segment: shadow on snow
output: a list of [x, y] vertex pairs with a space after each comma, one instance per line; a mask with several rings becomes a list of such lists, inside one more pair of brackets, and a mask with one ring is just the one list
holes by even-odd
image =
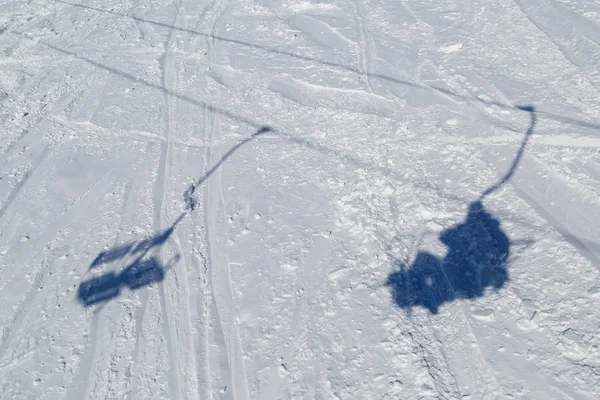
[[[79, 4], [62, 0], [55, 0], [55, 2], [96, 12], [112, 15], [116, 17], [129, 19], [139, 22], [208, 38], [214, 40], [254, 49], [264, 52], [322, 65], [360, 74], [365, 72], [355, 67], [310, 56], [233, 38], [219, 36], [212, 33], [198, 31], [139, 17], [133, 15], [83, 4]], [[391, 76], [368, 72], [369, 77], [422, 90], [432, 90], [459, 100], [474, 101], [484, 104], [497, 106], [504, 109], [519, 109], [523, 111], [529, 111], [521, 107], [516, 107], [496, 101], [484, 100], [477, 97], [473, 98], [468, 98], [452, 91], [435, 85], [427, 85], [396, 78]], [[590, 122], [576, 119], [561, 115], [541, 111], [537, 111], [537, 113], [551, 119], [597, 130], [600, 126], [596, 120]], [[81, 57], [54, 46], [45, 44], [58, 51], [72, 55], [82, 60], [138, 82], [144, 83], [149, 86], [156, 86], [143, 81], [136, 77], [110, 68]], [[221, 110], [210, 107], [214, 111], [236, 119], [241, 119]], [[190, 101], [191, 99], [184, 96], [176, 95], [185, 100]], [[255, 127], [259, 127], [250, 121], [243, 121]], [[168, 90], [161, 87], [164, 92]]]
[[86, 281], [81, 282], [78, 292], [78, 299], [85, 307], [100, 303], [105, 302], [119, 296], [123, 288], [128, 288], [131, 290], [135, 290], [155, 282], [159, 282], [163, 280], [165, 276], [165, 272], [178, 260], [179, 256], [175, 256], [166, 267], [162, 266], [156, 257], [137, 260], [117, 274], [113, 271], [104, 274]]
[[507, 267], [507, 261], [510, 251], [510, 242], [505, 233], [501, 230], [499, 221], [486, 211], [481, 201], [474, 201], [470, 206], [464, 222], [442, 232], [439, 237], [442, 243], [448, 247], [447, 255], [442, 259], [426, 251], [419, 252], [410, 268], [400, 262], [395, 263], [401, 268], [389, 275], [387, 283], [392, 289], [392, 295], [397, 305], [402, 308], [409, 308], [419, 306], [426, 308], [432, 313], [437, 313], [441, 304], [457, 299], [473, 299], [483, 296], [485, 288], [499, 289], [508, 281], [509, 275]]
[[134, 290], [164, 280], [165, 274], [179, 259], [179, 255], [175, 256], [164, 268], [156, 256], [147, 256], [153, 249], [158, 248], [165, 244], [183, 218], [195, 209], [196, 201], [194, 195], [196, 188], [205, 182], [234, 152], [260, 135], [272, 130], [268, 127], [262, 127], [249, 137], [241, 141], [224, 154], [218, 162], [213, 165], [201, 178], [192, 182], [183, 195], [186, 208], [169, 228], [153, 236], [144, 239], [113, 247], [112, 249], [99, 253], [90, 266], [88, 271], [105, 264], [135, 256], [135, 260], [120, 272], [110, 271], [103, 274], [81, 282], [78, 291], [78, 299], [85, 307], [106, 302], [119, 296], [123, 288]]
[[509, 280], [508, 262], [510, 254], [511, 242], [500, 226], [500, 221], [485, 209], [483, 199], [509, 181], [517, 168], [536, 123], [536, 114], [533, 106], [519, 108], [530, 113], [530, 125], [508, 172], [495, 184], [483, 192], [481, 196], [470, 204], [465, 220], [461, 223], [441, 232], [439, 236], [440, 241], [447, 247], [447, 254], [442, 258], [425, 251], [419, 252], [411, 266], [399, 261], [394, 262], [399, 269], [389, 275], [386, 283], [391, 289], [393, 299], [399, 307], [409, 309], [419, 306], [427, 309], [435, 315], [442, 304], [458, 299], [473, 299], [485, 296], [487, 287], [494, 291], [503, 287]]

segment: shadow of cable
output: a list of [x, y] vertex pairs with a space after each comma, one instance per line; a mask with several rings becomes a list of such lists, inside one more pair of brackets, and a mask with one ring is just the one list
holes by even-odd
[[[56, 2], [97, 12], [111, 15], [165, 28], [208, 38], [215, 40], [255, 49], [266, 52], [335, 68], [358, 74], [364, 74], [364, 71], [354, 67], [309, 56], [232, 38], [228, 38], [187, 28], [179, 27], [160, 22], [134, 16], [92, 6], [68, 2], [63, 0], [53, 0]], [[412, 82], [386, 75], [374, 73], [367, 73], [366, 76], [384, 81], [423, 90], [432, 90], [438, 92], [455, 99], [476, 102], [488, 105], [492, 105], [506, 109], [520, 109], [523, 111], [528, 111], [519, 107], [495, 101], [482, 99], [478, 97], [470, 97], [464, 96], [438, 86]], [[538, 114], [542, 114], [548, 118], [567, 123], [573, 124], [592, 129], [600, 129], [600, 123], [594, 123], [583, 121], [562, 115], [538, 111]], [[52, 47], [60, 52], [62, 49]]]
[[[195, 99], [187, 95], [181, 94], [159, 85], [134, 76], [127, 72], [105, 65], [72, 52], [53, 45], [40, 40], [35, 41], [54, 50], [82, 61], [100, 69], [102, 69], [153, 89], [159, 90], [168, 95], [215, 113], [219, 114], [238, 122], [252, 127], [259, 130], [253, 136], [253, 137], [266, 132], [270, 132], [284, 140], [304, 146], [316, 151], [322, 152], [332, 156], [337, 157], [360, 167], [369, 168], [380, 172], [386, 175], [394, 174], [392, 170], [383, 169], [378, 165], [363, 160], [351, 154], [341, 154], [333, 148], [302, 138], [297, 137], [277, 128], [259, 123], [249, 118], [243, 117], [226, 110]], [[499, 106], [510, 109], [529, 112], [528, 107], [523, 107], [507, 105], [502, 105], [498, 103]], [[22, 37], [34, 40], [33, 38], [23, 34], [18, 34]], [[479, 99], [474, 99], [481, 102], [486, 102]], [[488, 104], [497, 104], [495, 103], [485, 103]], [[540, 112], [536, 111], [536, 115]]]

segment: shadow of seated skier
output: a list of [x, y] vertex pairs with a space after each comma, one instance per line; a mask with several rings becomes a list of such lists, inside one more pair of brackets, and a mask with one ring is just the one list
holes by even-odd
[[[253, 134], [235, 145], [228, 151], [198, 180], [194, 180], [184, 193], [183, 197], [186, 207], [170, 227], [149, 237], [120, 245], [99, 253], [88, 268], [88, 273], [96, 276], [81, 281], [77, 295], [78, 300], [86, 307], [97, 304], [106, 304], [109, 300], [119, 297], [123, 289], [136, 290], [154, 283], [159, 283], [165, 279], [165, 274], [179, 259], [179, 255], [174, 256], [164, 268], [161, 264], [157, 255], [152, 255], [167, 242], [180, 222], [196, 208], [195, 190], [201, 185], [236, 151], [260, 135], [273, 131], [269, 126], [262, 126]], [[133, 260], [122, 271], [111, 270], [100, 275], [95, 275], [98, 268], [116, 261], [124, 263], [129, 259]]]
[[388, 277], [387, 285], [391, 287], [393, 297], [397, 305], [402, 308], [410, 308], [416, 306], [427, 308], [430, 312], [435, 314], [443, 303], [459, 299], [471, 299], [483, 296], [485, 289], [489, 287], [493, 290], [501, 288], [509, 278], [506, 262], [510, 251], [510, 240], [500, 228], [499, 221], [487, 212], [480, 201], [475, 201], [470, 206], [464, 222], [440, 233], [440, 239], [448, 248], [446, 256], [442, 259], [428, 252], [423, 251], [418, 253], [412, 266], [408, 268], [404, 265], [400, 265], [400, 270], [393, 273]]
[[132, 291], [155, 282], [161, 282], [165, 276], [165, 272], [170, 268], [172, 263], [177, 262], [179, 255], [170, 261], [168, 266], [163, 268], [155, 256], [147, 256], [155, 248], [162, 246], [172, 234], [177, 225], [185, 216], [187, 212], [183, 212], [169, 228], [144, 240], [128, 243], [100, 253], [94, 260], [87, 271], [90, 271], [104, 264], [130, 257], [135, 257], [133, 261], [119, 273], [115, 271], [110, 271], [103, 274], [81, 282], [78, 291], [78, 299], [85, 307], [100, 303], [104, 303], [119, 296], [123, 288], [127, 287]]
[[439, 239], [447, 248], [447, 253], [444, 259], [425, 251], [419, 252], [410, 267], [401, 262], [395, 262], [399, 269], [389, 275], [386, 285], [390, 286], [393, 298], [397, 305], [402, 308], [423, 307], [436, 314], [442, 304], [458, 299], [474, 299], [485, 295], [486, 288], [497, 291], [509, 280], [508, 265], [511, 243], [507, 236], [502, 230], [498, 221], [484, 208], [483, 199], [501, 187], [512, 178], [519, 164], [529, 139], [533, 132], [537, 121], [535, 108], [531, 106], [516, 107], [530, 115], [530, 123], [519, 149], [507, 173], [496, 183], [484, 191], [477, 200], [470, 204], [466, 218], [463, 222], [440, 233]]
[[165, 268], [159, 262], [156, 257], [152, 257], [143, 259], [138, 259], [118, 273], [111, 271], [83, 282], [79, 285], [78, 296], [79, 301], [86, 307], [99, 303], [104, 303], [119, 296], [123, 287], [133, 291], [149, 285], [163, 281], [165, 277], [165, 272], [169, 270], [178, 260], [180, 256], [175, 256]]

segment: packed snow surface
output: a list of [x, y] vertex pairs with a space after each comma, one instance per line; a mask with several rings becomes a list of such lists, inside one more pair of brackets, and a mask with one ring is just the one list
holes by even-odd
[[587, 0], [0, 0], [0, 398], [5, 399], [586, 399], [600, 399], [600, 3]]

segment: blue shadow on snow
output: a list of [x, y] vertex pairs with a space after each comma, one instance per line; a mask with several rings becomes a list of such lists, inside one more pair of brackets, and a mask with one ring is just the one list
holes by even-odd
[[388, 276], [386, 283], [391, 289], [393, 299], [400, 308], [410, 309], [416, 306], [424, 307], [436, 315], [442, 304], [459, 299], [474, 299], [484, 296], [487, 288], [497, 290], [501, 288], [509, 281], [508, 262], [511, 244], [510, 240], [502, 230], [499, 221], [485, 209], [483, 202], [484, 198], [496, 191], [511, 179], [518, 167], [537, 122], [536, 108], [532, 106], [517, 106], [519, 110], [529, 113], [530, 123], [518, 150], [508, 170], [499, 181], [484, 191], [478, 199], [470, 204], [465, 221], [441, 232], [439, 239], [447, 248], [447, 255], [442, 258], [425, 251], [419, 251], [411, 267], [400, 261], [395, 261], [395, 266], [400, 268]]
[[402, 308], [410, 308], [421, 305], [435, 315], [442, 304], [458, 299], [472, 299], [484, 296], [485, 288], [490, 287], [494, 290], [502, 288], [509, 278], [507, 263], [510, 251], [510, 242], [507, 236], [500, 228], [499, 221], [486, 211], [481, 201], [474, 201], [470, 206], [465, 221], [442, 232], [439, 237], [442, 243], [448, 247], [447, 255], [442, 259], [426, 251], [419, 252], [410, 268], [400, 262], [395, 263], [401, 268], [389, 275], [386, 285], [391, 287], [392, 295], [397, 305]]
[[162, 267], [156, 258], [153, 257], [141, 260], [137, 260], [117, 274], [113, 271], [104, 274], [90, 279], [86, 281], [81, 282], [78, 292], [78, 299], [85, 307], [110, 300], [119, 296], [122, 289], [126, 287], [132, 290], [136, 290], [147, 285], [164, 280], [165, 273], [168, 268]]

